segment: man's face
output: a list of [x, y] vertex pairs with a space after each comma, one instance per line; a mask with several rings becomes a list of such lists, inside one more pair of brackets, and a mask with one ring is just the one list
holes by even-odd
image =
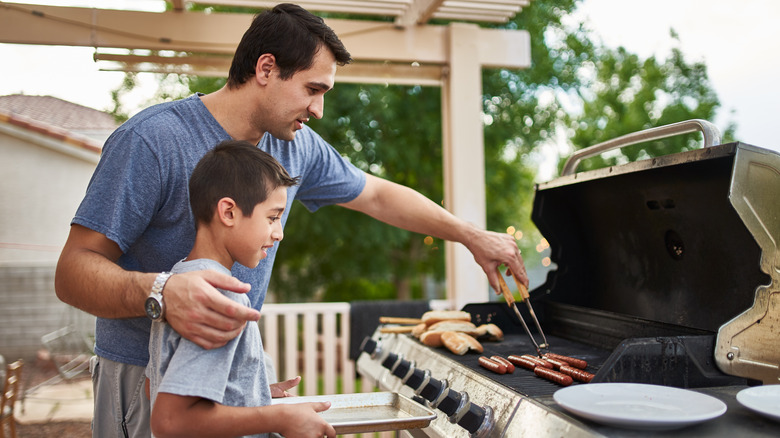
[[333, 87], [336, 69], [335, 59], [329, 49], [322, 47], [315, 55], [311, 69], [296, 72], [292, 77], [286, 80], [280, 79], [278, 67], [274, 66], [269, 79], [266, 97], [267, 99], [259, 110], [266, 113], [257, 115], [256, 120], [265, 120], [265, 125], [263, 131], [271, 133], [274, 137], [284, 140], [293, 140], [296, 132], [312, 117], [319, 119], [323, 116], [324, 94]]

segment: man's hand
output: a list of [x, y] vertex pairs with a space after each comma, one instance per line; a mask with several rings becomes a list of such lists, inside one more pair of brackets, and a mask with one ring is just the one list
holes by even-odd
[[239, 293], [247, 293], [251, 286], [231, 276], [213, 271], [195, 271], [172, 275], [166, 284], [163, 293], [166, 309], [166, 320], [181, 336], [206, 349], [211, 349], [221, 347], [234, 338], [243, 330], [247, 321], [259, 321], [260, 313], [256, 310], [240, 305], [221, 294], [215, 287]]
[[516, 274], [520, 281], [528, 288], [529, 283], [524, 263], [514, 237], [508, 234], [475, 229], [467, 242], [463, 242], [473, 255], [476, 262], [480, 265], [487, 276], [490, 284], [496, 293], [500, 295], [499, 281], [497, 268], [503, 264]]
[[294, 395], [287, 392], [287, 390], [291, 389], [299, 384], [301, 380], [301, 376], [296, 376], [295, 378], [289, 379], [282, 382], [275, 383], [270, 385], [272, 399], [273, 398], [294, 397]]

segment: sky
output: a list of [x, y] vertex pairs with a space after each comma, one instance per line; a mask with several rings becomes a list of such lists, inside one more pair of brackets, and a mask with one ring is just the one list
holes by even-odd
[[[718, 95], [722, 106], [714, 123], [723, 131], [731, 120], [737, 124], [736, 139], [743, 142], [780, 151], [780, 137], [774, 133], [780, 114], [780, 42], [780, 0], [666, 0], [642, 1], [620, 0], [583, 0], [579, 13], [588, 20], [588, 25], [607, 45], [615, 47], [620, 45], [644, 58], [655, 54], [664, 58], [674, 44], [679, 44], [688, 62], [703, 61], [707, 66], [711, 83]], [[120, 84], [124, 73], [101, 71], [92, 59], [94, 49], [77, 47], [55, 47], [0, 44], [0, 95], [20, 93], [31, 95], [50, 95], [101, 110], [111, 107], [110, 91]], [[143, 106], [154, 91], [154, 76], [141, 74], [141, 87], [124, 102], [130, 108]], [[158, 7], [163, 2], [144, 0], [112, 0], [94, 1], [84, 0], [78, 5], [87, 6], [114, 4], [118, 7]], [[76, 1], [50, 0], [41, 3], [74, 5]], [[672, 28], [679, 36], [679, 43], [675, 43], [669, 34]]]

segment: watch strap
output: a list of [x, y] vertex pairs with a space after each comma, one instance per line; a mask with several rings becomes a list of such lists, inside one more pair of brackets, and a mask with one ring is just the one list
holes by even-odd
[[162, 272], [156, 277], [151, 290], [151, 294], [162, 294], [164, 287], [168, 280], [172, 276], [172, 272]]

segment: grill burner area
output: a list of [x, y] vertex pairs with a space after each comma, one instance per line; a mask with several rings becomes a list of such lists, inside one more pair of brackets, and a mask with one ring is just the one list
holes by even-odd
[[[554, 267], [543, 284], [530, 293], [534, 308], [553, 353], [585, 359], [594, 378], [588, 385], [611, 382], [653, 384], [688, 389], [716, 397], [727, 405], [727, 413], [703, 423], [662, 433], [672, 437], [780, 437], [780, 423], [752, 412], [737, 402], [735, 394], [751, 385], [780, 383], [780, 339], [776, 328], [780, 323], [780, 221], [775, 204], [780, 197], [780, 154], [737, 142], [586, 172], [570, 174], [537, 186], [532, 219], [550, 244]], [[518, 366], [513, 374], [498, 375], [478, 365], [478, 353], [458, 356], [442, 348], [430, 348], [408, 335], [382, 335], [378, 329], [371, 338], [375, 348], [358, 358], [357, 370], [384, 390], [397, 391], [440, 412], [428, 428], [408, 433], [416, 437], [635, 437], [658, 436], [658, 432], [614, 428], [597, 424], [568, 413], [555, 403], [552, 395], [561, 387]], [[536, 351], [517, 318], [504, 302], [466, 304], [474, 325], [494, 323], [505, 332], [502, 342], [482, 342], [485, 357], [532, 354]], [[532, 320], [520, 305], [525, 321]]]

